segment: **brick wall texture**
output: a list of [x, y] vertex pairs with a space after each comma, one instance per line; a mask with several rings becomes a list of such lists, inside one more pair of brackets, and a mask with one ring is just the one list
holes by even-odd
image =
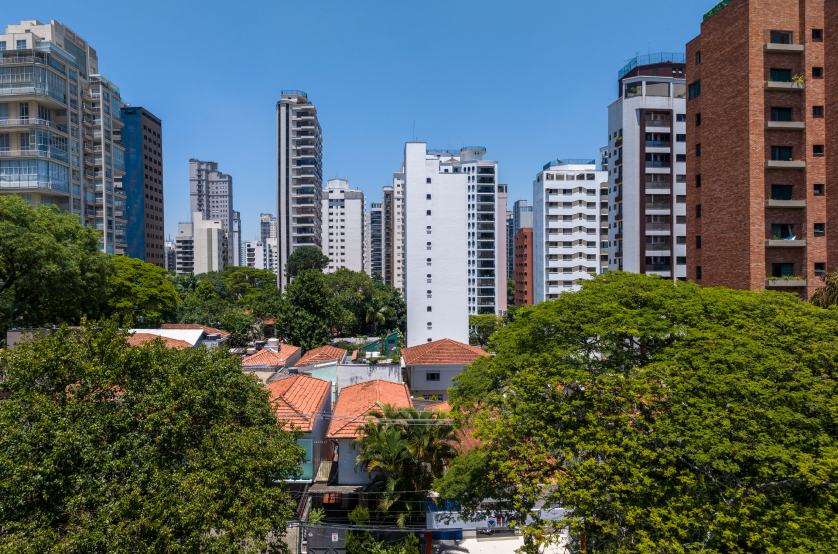
[[520, 228], [514, 238], [514, 273], [513, 277], [515, 282], [515, 306], [521, 307], [522, 306], [533, 305], [534, 293], [534, 276], [535, 274], [533, 265], [534, 261], [533, 252], [533, 228]]
[[[825, 21], [824, 0], [734, 0], [701, 25], [701, 34], [687, 45], [687, 85], [701, 81], [701, 95], [687, 102], [687, 242], [688, 278], [703, 285], [755, 290], [764, 288], [775, 263], [793, 263], [793, 273], [808, 282], [805, 288], [783, 288], [807, 298], [821, 283], [815, 274], [815, 263], [838, 265], [838, 253], [829, 260], [827, 242], [834, 239], [827, 224], [827, 236], [814, 236], [815, 223], [834, 223], [838, 233], [838, 182], [826, 180], [830, 151], [835, 152], [835, 125], [830, 123], [838, 107], [829, 109], [826, 96], [827, 84], [838, 76], [834, 42], [838, 32], [834, 13], [830, 13], [831, 21]], [[785, 69], [805, 77], [805, 86], [790, 91], [768, 91], [764, 88], [772, 69]], [[791, 224], [797, 239], [806, 239], [806, 247], [785, 248], [767, 247], [765, 241], [771, 238], [772, 224]], [[806, 169], [766, 169], [772, 146], [791, 147], [794, 161], [806, 161]], [[765, 201], [771, 198], [772, 185], [792, 185], [792, 199], [806, 201], [805, 208], [766, 208]], [[803, 53], [765, 53], [772, 31], [792, 31], [792, 44], [805, 46]], [[805, 123], [805, 130], [767, 130], [765, 122], [771, 120], [771, 108], [792, 108], [792, 121]], [[826, 129], [831, 129], [832, 144], [823, 157], [814, 157], [814, 145], [826, 145]], [[813, 118], [813, 107], [825, 106], [826, 118]], [[835, 198], [835, 213], [827, 220], [827, 203]], [[826, 195], [814, 195], [815, 184], [825, 184]], [[824, 78], [813, 78], [814, 67], [824, 67]], [[823, 29], [824, 41], [813, 39], [813, 29]], [[831, 59], [825, 59], [825, 45], [830, 45]], [[835, 0], [831, 0], [830, 12], [838, 11]], [[838, 91], [832, 86], [832, 105]], [[701, 205], [701, 217], [697, 217], [696, 205]], [[701, 249], [697, 248], [697, 237], [701, 237]]]

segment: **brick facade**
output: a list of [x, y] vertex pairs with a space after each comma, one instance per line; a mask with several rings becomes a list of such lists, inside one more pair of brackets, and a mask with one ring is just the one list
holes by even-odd
[[515, 292], [515, 306], [519, 307], [524, 306], [533, 305], [534, 301], [534, 280], [535, 276], [533, 250], [533, 228], [520, 228], [514, 239], [514, 270]]
[[[814, 157], [814, 145], [825, 145], [826, 118], [813, 118], [813, 107], [825, 105], [825, 78], [813, 78], [813, 67], [824, 67], [824, 76], [834, 78], [824, 59], [824, 41], [813, 40], [813, 29], [822, 29], [825, 38], [838, 29], [833, 21], [831, 29], [824, 29], [824, 0], [734, 0], [702, 24], [701, 34], [687, 45], [687, 86], [700, 81], [701, 94], [687, 102], [687, 277], [703, 285], [755, 290], [765, 288], [776, 264], [793, 264], [793, 275], [806, 280], [806, 287], [780, 288], [807, 298], [821, 284], [815, 273], [815, 264], [827, 263], [827, 237], [814, 234], [815, 223], [827, 223], [827, 201], [832, 195], [825, 177], [828, 157]], [[772, 69], [782, 69], [806, 78], [803, 86], [780, 91], [766, 90]], [[766, 167], [773, 146], [791, 147], [793, 160], [807, 162], [804, 169], [779, 169]], [[805, 245], [776, 247], [767, 245], [774, 224], [790, 224], [797, 240], [806, 240]], [[772, 121], [772, 108], [791, 108], [791, 122], [805, 122], [805, 130], [768, 130], [766, 123]], [[803, 45], [803, 51], [767, 52], [772, 31], [792, 31], [792, 45]], [[772, 202], [781, 207], [768, 207], [766, 200], [772, 199], [772, 185], [791, 185], [793, 204]], [[815, 195], [815, 184], [826, 185], [826, 195]]]

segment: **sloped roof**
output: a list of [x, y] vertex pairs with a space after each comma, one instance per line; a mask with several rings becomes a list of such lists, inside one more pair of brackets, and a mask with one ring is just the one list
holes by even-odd
[[193, 345], [187, 341], [165, 337], [159, 335], [148, 333], [137, 332], [127, 337], [128, 344], [131, 346], [141, 346], [148, 342], [158, 338], [164, 341], [166, 347], [180, 349], [187, 348], [191, 348]]
[[286, 365], [286, 361], [298, 351], [300, 347], [287, 344], [281, 344], [279, 352], [272, 350], [264, 349], [251, 356], [245, 357], [242, 361], [242, 366], [247, 367], [261, 367], [272, 366], [282, 367]]
[[368, 413], [376, 407], [376, 400], [384, 404], [392, 404], [400, 408], [413, 407], [408, 388], [404, 383], [395, 383], [378, 379], [343, 387], [335, 407], [332, 421], [327, 435], [329, 439], [348, 438], [355, 438], [358, 429], [364, 422]]
[[206, 334], [203, 329], [148, 329], [134, 328], [127, 331], [131, 333], [145, 334], [162, 337], [168, 339], [173, 339], [186, 342], [193, 347], [199, 345]]
[[220, 329], [210, 327], [197, 324], [162, 324], [159, 329], [201, 329], [210, 334], [220, 334], [223, 336], [229, 337], [230, 333]]
[[347, 352], [346, 350], [327, 345], [307, 351], [295, 365], [295, 367], [301, 367], [315, 363], [333, 360], [341, 360], [346, 356]]
[[316, 416], [324, 402], [326, 395], [331, 395], [331, 382], [319, 379], [303, 374], [297, 374], [271, 382], [265, 388], [269, 391], [271, 398], [270, 402], [274, 408], [278, 419], [287, 421], [305, 432], [312, 431]]
[[406, 365], [421, 365], [470, 364], [481, 356], [488, 355], [485, 351], [477, 347], [461, 343], [447, 338], [403, 349], [401, 353]]
[[[466, 453], [478, 447], [483, 443], [473, 436], [473, 429], [467, 427], [457, 430], [457, 433], [460, 437], [461, 441], [459, 447], [461, 453]], [[424, 411], [439, 411], [447, 413], [450, 413], [451, 409], [449, 402], [443, 402], [433, 405], [427, 406]]]

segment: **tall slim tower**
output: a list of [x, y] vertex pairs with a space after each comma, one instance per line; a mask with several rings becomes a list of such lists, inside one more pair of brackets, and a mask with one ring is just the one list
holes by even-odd
[[345, 268], [355, 271], [364, 271], [365, 219], [365, 196], [361, 190], [349, 189], [349, 180], [340, 178], [328, 179], [322, 202], [322, 217], [324, 226], [327, 230], [327, 238], [329, 263], [325, 271], [331, 273], [340, 268]]
[[227, 236], [227, 243], [224, 265], [239, 265], [239, 245], [238, 212], [233, 211], [233, 180], [232, 176], [218, 171], [218, 164], [214, 162], [207, 162], [194, 159], [190, 159], [190, 213], [202, 213], [203, 220], [220, 220], [222, 224], [222, 232]]
[[278, 284], [282, 289], [287, 283], [284, 270], [288, 257], [296, 249], [303, 246], [313, 246], [322, 250], [322, 132], [314, 105], [310, 103], [305, 92], [296, 90], [283, 90], [277, 106], [277, 207], [278, 229]]

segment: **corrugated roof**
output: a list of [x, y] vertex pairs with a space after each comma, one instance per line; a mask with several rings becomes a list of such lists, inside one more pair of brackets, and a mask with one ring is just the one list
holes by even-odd
[[489, 355], [484, 351], [477, 347], [458, 342], [450, 339], [442, 339], [436, 341], [407, 348], [403, 348], [401, 352], [406, 365], [421, 365], [470, 364], [481, 356]]
[[341, 360], [346, 356], [347, 352], [346, 350], [326, 345], [307, 351], [295, 365], [295, 367], [300, 367], [316, 363], [332, 360]]
[[311, 432], [320, 409], [324, 404], [326, 395], [331, 395], [331, 382], [319, 379], [303, 374], [297, 374], [272, 382], [265, 387], [270, 393], [271, 401], [278, 419], [287, 421], [305, 432]]
[[301, 348], [296, 346], [281, 343], [279, 352], [272, 350], [264, 349], [251, 356], [247, 357], [242, 360], [242, 366], [248, 367], [269, 366], [275, 366], [282, 367], [287, 364], [287, 360], [297, 352]]
[[364, 422], [367, 414], [376, 407], [376, 401], [386, 404], [392, 404], [399, 408], [413, 407], [408, 388], [405, 384], [379, 380], [373, 380], [349, 386], [342, 389], [334, 410], [334, 416], [329, 429], [327, 437], [331, 439], [346, 438], [355, 438], [358, 429]]

